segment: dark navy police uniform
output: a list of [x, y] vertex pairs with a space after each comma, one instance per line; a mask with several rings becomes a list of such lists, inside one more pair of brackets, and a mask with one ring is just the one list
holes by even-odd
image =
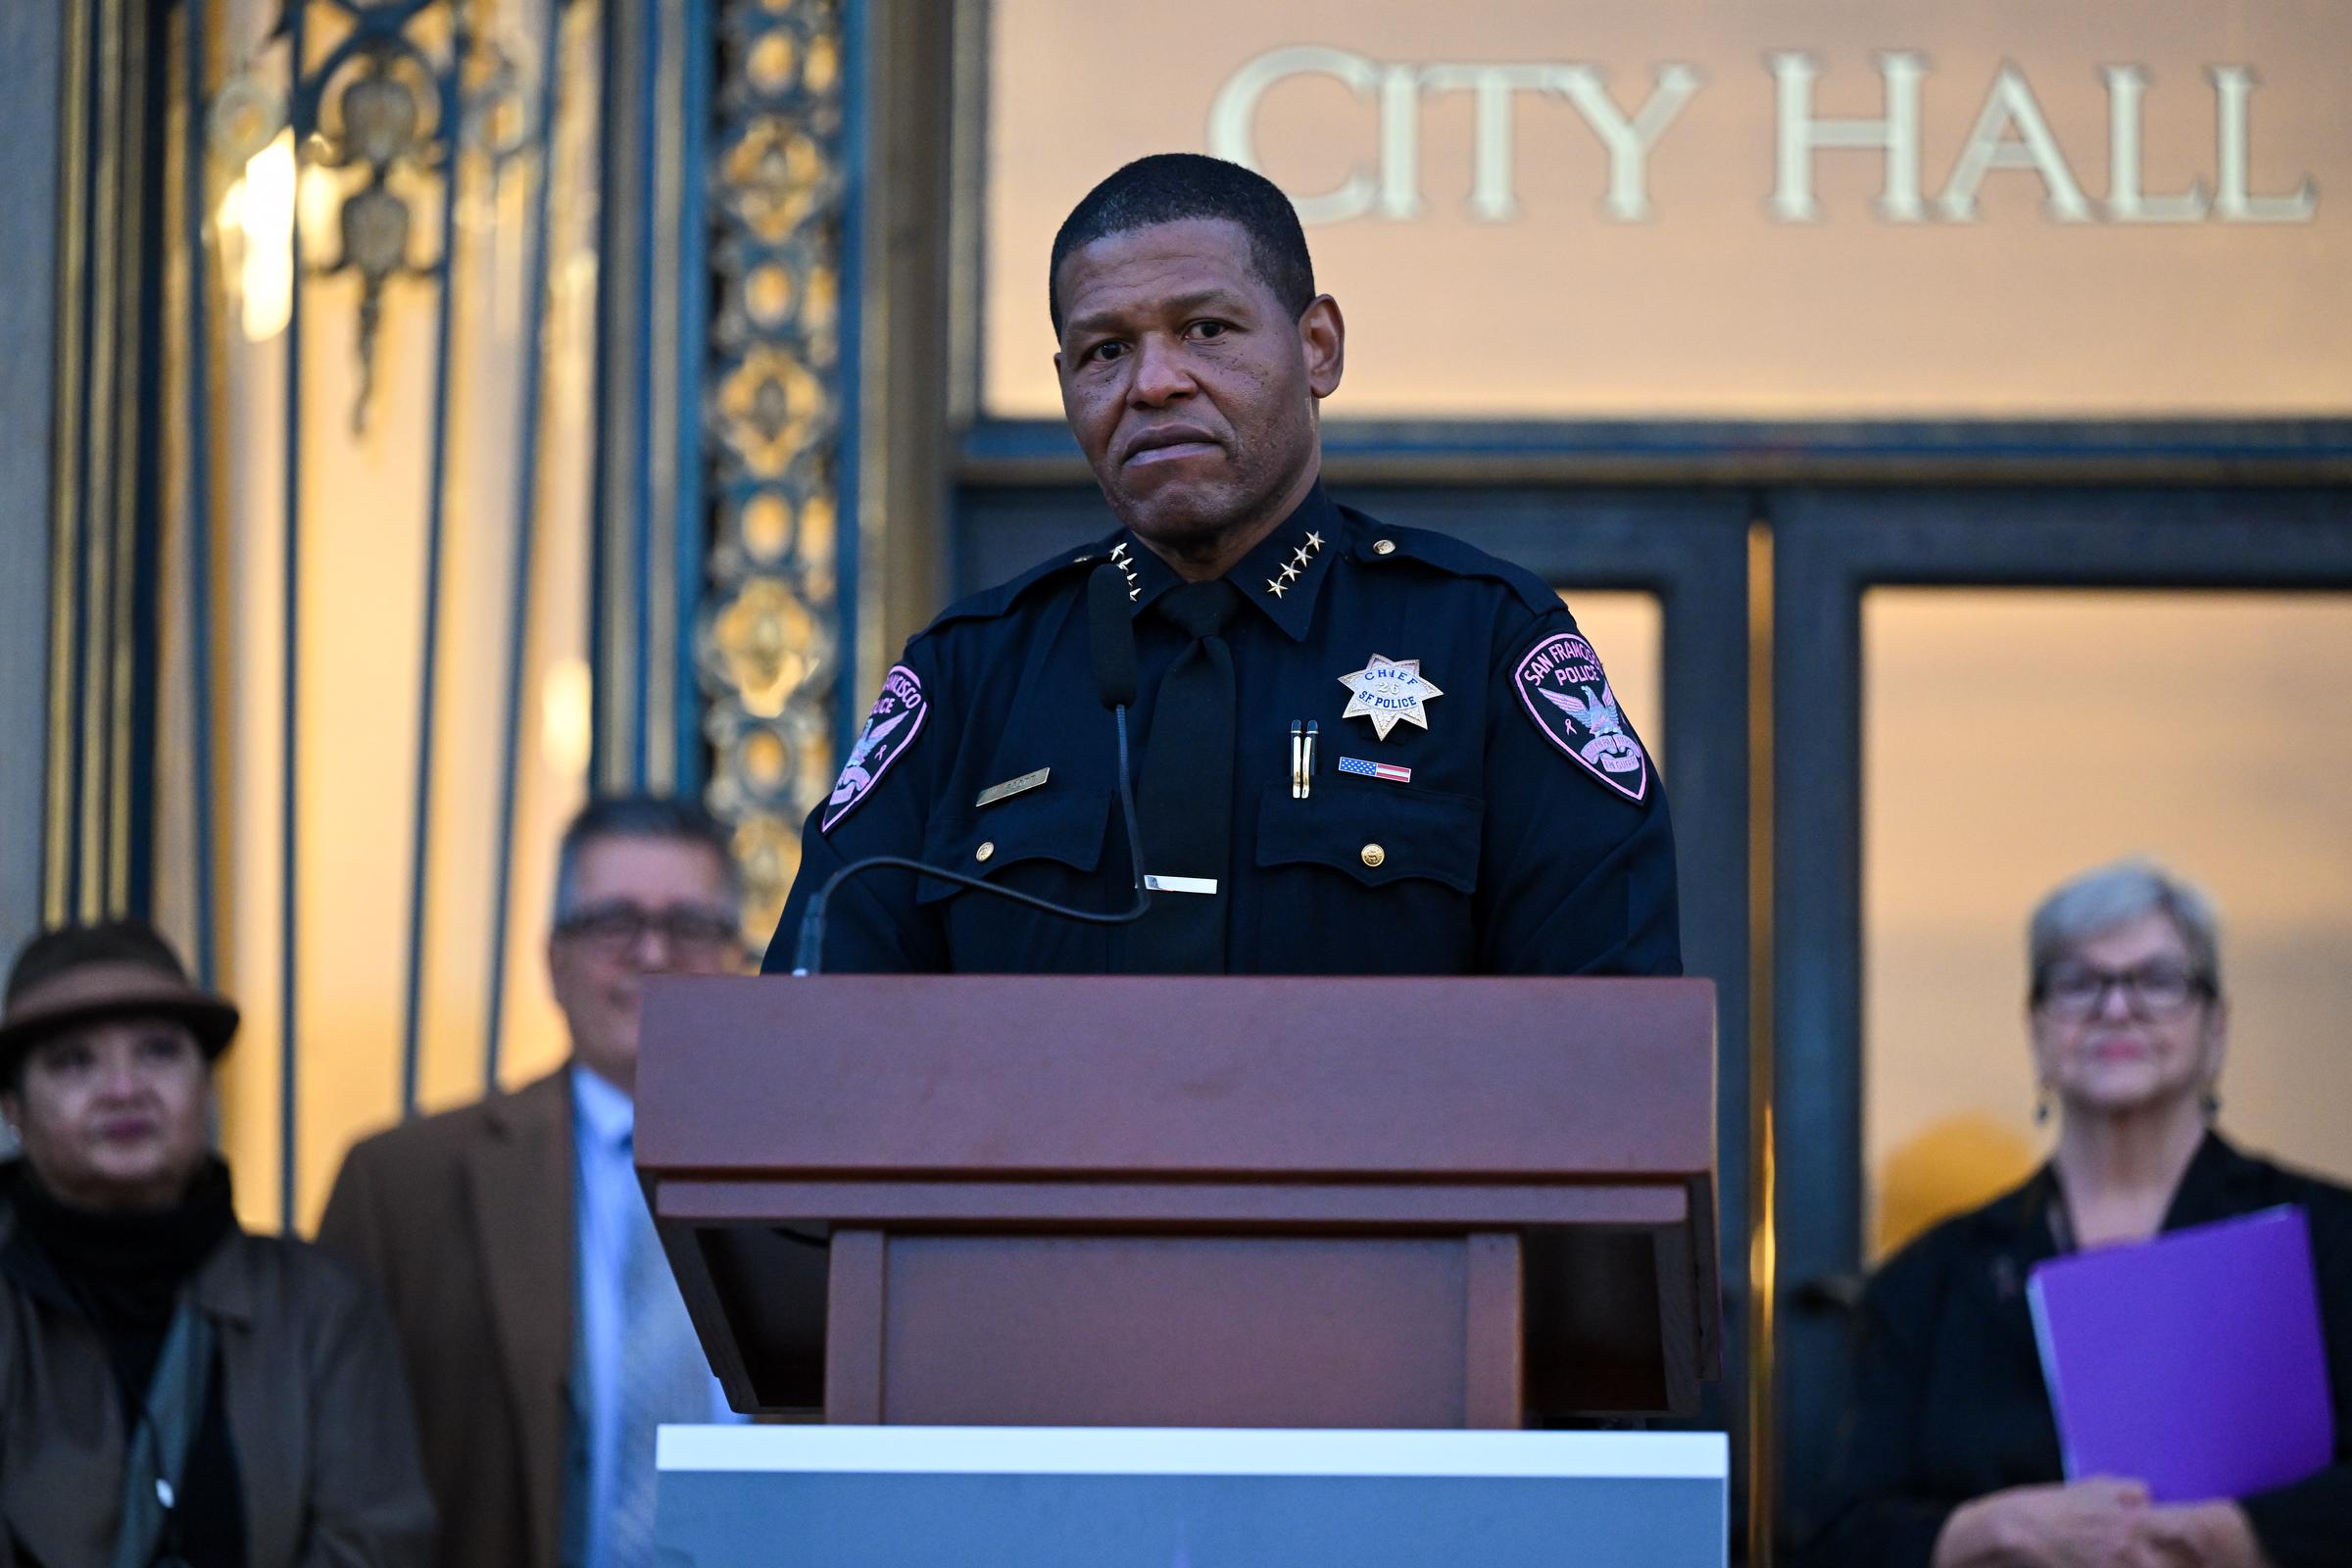
[[[1444, 534], [1389, 526], [1330, 501], [1320, 487], [1227, 575], [1249, 601], [1225, 632], [1235, 672], [1235, 749], [1225, 952], [1229, 972], [1271, 974], [1675, 974], [1681, 972], [1672, 828], [1657, 773], [1569, 612], [1543, 580]], [[1132, 903], [1132, 874], [1116, 798], [1115, 721], [1100, 703], [1089, 643], [1087, 577], [1108, 560], [1125, 572], [1137, 638], [1139, 695], [1129, 713], [1134, 767], [1146, 766], [1155, 694], [1188, 638], [1150, 609], [1181, 579], [1125, 531], [954, 606], [906, 645], [829, 801], [809, 815], [799, 873], [763, 968], [788, 972], [808, 896], [843, 864], [874, 854], [912, 858], [1084, 908], [1116, 911]], [[862, 972], [1128, 972], [1133, 928], [1087, 926], [896, 868], [855, 876], [831, 898], [822, 967]], [[1293, 723], [1317, 727], [1305, 799], [1293, 788]]]

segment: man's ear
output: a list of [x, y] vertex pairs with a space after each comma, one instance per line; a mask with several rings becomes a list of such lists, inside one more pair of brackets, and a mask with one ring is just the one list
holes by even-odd
[[1339, 387], [1344, 369], [1345, 321], [1339, 307], [1331, 295], [1318, 295], [1298, 319], [1298, 329], [1312, 395], [1319, 400], [1330, 397]]

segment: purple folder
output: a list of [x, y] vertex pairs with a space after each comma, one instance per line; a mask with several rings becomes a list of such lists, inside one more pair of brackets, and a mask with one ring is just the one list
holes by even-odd
[[2028, 1291], [2069, 1478], [2111, 1476], [2142, 1480], [2160, 1504], [2236, 1498], [2297, 1481], [2331, 1462], [2333, 1442], [2328, 1370], [2307, 1222], [2302, 1209], [2291, 1205], [2162, 1236], [2148, 1243], [2089, 1250], [2048, 1261], [2033, 1269]]

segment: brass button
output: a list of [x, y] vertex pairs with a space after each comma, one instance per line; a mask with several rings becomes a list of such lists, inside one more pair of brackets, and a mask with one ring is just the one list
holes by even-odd
[[1360, 850], [1360, 857], [1363, 864], [1368, 867], [1376, 868], [1384, 863], [1386, 857], [1384, 848], [1379, 843], [1368, 843]]
[[978, 846], [975, 852], [976, 860], [984, 862], [991, 858], [995, 853], [996, 847], [992, 841], [987, 841]]
[[1372, 548], [1375, 554], [1381, 556], [1387, 556], [1393, 554], [1396, 548], [1393, 541], [1385, 538], [1374, 542]]

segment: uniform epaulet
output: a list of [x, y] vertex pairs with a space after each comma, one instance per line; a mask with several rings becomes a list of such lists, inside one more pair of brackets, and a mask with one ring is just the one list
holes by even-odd
[[1560, 608], [1561, 601], [1553, 588], [1530, 570], [1494, 556], [1452, 535], [1431, 530], [1397, 526], [1372, 519], [1350, 508], [1342, 508], [1355, 527], [1354, 556], [1368, 564], [1409, 559], [1452, 575], [1493, 580], [1508, 586], [1532, 612], [1540, 613]]
[[1030, 590], [1068, 571], [1106, 561], [1113, 536], [1065, 551], [1013, 578], [956, 602], [939, 613], [920, 635], [928, 635], [957, 621], [994, 618], [1009, 612]]

